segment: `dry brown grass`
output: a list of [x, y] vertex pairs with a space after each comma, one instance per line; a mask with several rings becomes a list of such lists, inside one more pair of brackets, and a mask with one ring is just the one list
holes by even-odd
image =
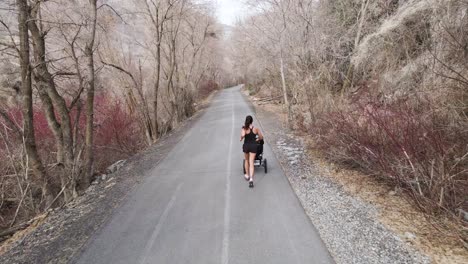
[[31, 223], [28, 227], [15, 233], [14, 235], [0, 245], [0, 255], [4, 254], [6, 252], [12, 247], [14, 243], [22, 239], [27, 235], [34, 231], [37, 227], [44, 223], [48, 215], [47, 211], [46, 213], [41, 214], [32, 219], [27, 222]]

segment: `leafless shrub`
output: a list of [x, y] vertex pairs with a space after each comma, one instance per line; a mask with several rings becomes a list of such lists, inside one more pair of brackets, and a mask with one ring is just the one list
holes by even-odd
[[[405, 189], [422, 211], [432, 215], [445, 215], [456, 221], [461, 220], [456, 215], [457, 208], [467, 210], [467, 152], [468, 62], [467, 58], [468, 34], [468, 2], [464, 0], [448, 0], [369, 1], [365, 0], [323, 1], [282, 0], [278, 1], [261, 1], [260, 5], [253, 4], [260, 12], [234, 29], [233, 39], [236, 44], [234, 57], [238, 59], [235, 67], [242, 78], [265, 94], [281, 90], [279, 65], [281, 57], [284, 62], [284, 72], [287, 94], [293, 105], [292, 115], [298, 120], [297, 129], [307, 127], [324, 151], [328, 153], [330, 158], [363, 170], [392, 184], [400, 186]], [[283, 21], [284, 31], [278, 32], [279, 25], [277, 21]], [[285, 38], [285, 42], [277, 42], [280, 37]]]

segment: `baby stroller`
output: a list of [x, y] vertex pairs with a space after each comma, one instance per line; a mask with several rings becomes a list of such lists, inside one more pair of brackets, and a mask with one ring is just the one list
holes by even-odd
[[[263, 155], [263, 151], [264, 139], [257, 141], [257, 149], [256, 156], [254, 162], [254, 167], [259, 167], [263, 166], [264, 168], [265, 173], [267, 173], [267, 161], [266, 157], [264, 160]], [[244, 174], [246, 174], [245, 167], [245, 160], [244, 158], [242, 165]]]

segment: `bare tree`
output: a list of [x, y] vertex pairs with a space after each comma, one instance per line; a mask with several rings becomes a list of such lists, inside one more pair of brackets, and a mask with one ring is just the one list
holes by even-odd
[[[205, 89], [204, 82], [216, 83], [219, 78], [219, 69], [222, 62], [219, 37], [220, 31], [215, 22], [210, 5], [198, 1], [184, 0], [157, 1], [147, 0], [134, 3], [129, 1], [83, 0], [73, 1], [8, 0], [0, 2], [0, 139], [0, 210], [7, 198], [16, 208], [12, 214], [0, 219], [0, 226], [5, 219], [10, 226], [26, 219], [52, 205], [62, 205], [77, 197], [90, 183], [96, 171], [102, 171], [115, 160], [125, 158], [147, 145], [151, 145], [161, 136], [193, 113], [199, 89]], [[118, 133], [119, 126], [128, 126], [125, 137]], [[10, 230], [18, 230], [24, 226], [15, 226]], [[107, 155], [112, 148], [112, 155]]]
[[32, 94], [31, 66], [30, 59], [28, 23], [29, 18], [29, 8], [27, 0], [17, 0], [18, 20], [18, 28], [20, 40], [20, 55], [21, 77], [21, 90], [22, 102], [23, 124], [23, 130], [24, 144], [29, 161], [30, 164], [36, 176], [42, 184], [42, 194], [46, 201], [47, 206], [53, 201], [53, 194], [50, 187], [46, 171], [39, 157], [36, 146], [34, 131], [34, 124]]
[[[34, 77], [35, 81], [49, 125], [54, 135], [57, 147], [57, 161], [59, 165], [64, 167], [60, 175], [62, 187], [65, 187], [64, 193], [65, 201], [70, 201], [76, 194], [75, 190], [69, 190], [69, 180], [67, 176], [72, 170], [74, 160], [73, 145], [73, 139], [72, 126], [68, 108], [64, 98], [59, 94], [53, 77], [48, 68], [46, 52], [46, 40], [45, 42], [46, 33], [42, 31], [40, 12], [41, 2], [37, 1], [31, 9], [30, 14], [31, 18], [28, 23], [29, 28], [33, 41], [35, 65]], [[56, 111], [60, 117], [60, 123], [56, 117]]]
[[94, 172], [94, 151], [93, 147], [94, 125], [94, 106], [95, 84], [95, 71], [94, 54], [96, 33], [97, 21], [97, 0], [89, 0], [90, 19], [88, 28], [89, 32], [88, 40], [86, 41], [85, 52], [84, 52], [87, 59], [87, 84], [86, 113], [86, 117], [85, 156], [85, 175], [84, 184], [89, 185]]
[[162, 65], [161, 57], [163, 36], [165, 29], [166, 24], [172, 14], [171, 13], [175, 4], [179, 1], [167, 1], [167, 4], [160, 1], [148, 0], [144, 0], [146, 14], [150, 19], [152, 23], [155, 40], [154, 44], [156, 49], [152, 54], [155, 58], [156, 67], [155, 68], [155, 77], [153, 95], [153, 122], [152, 128], [150, 132], [150, 136], [153, 140], [153, 141], [157, 139], [159, 130], [158, 125], [158, 101], [160, 84]]

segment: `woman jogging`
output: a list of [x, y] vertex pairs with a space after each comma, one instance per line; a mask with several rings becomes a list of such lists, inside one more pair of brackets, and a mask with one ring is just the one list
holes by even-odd
[[258, 146], [257, 141], [263, 140], [263, 136], [260, 130], [252, 125], [253, 121], [252, 116], [248, 115], [246, 118], [244, 126], [242, 128], [240, 141], [244, 140], [243, 149], [245, 162], [244, 164], [246, 173], [244, 177], [249, 183], [250, 188], [254, 187], [253, 181], [254, 175], [254, 162], [257, 151]]

